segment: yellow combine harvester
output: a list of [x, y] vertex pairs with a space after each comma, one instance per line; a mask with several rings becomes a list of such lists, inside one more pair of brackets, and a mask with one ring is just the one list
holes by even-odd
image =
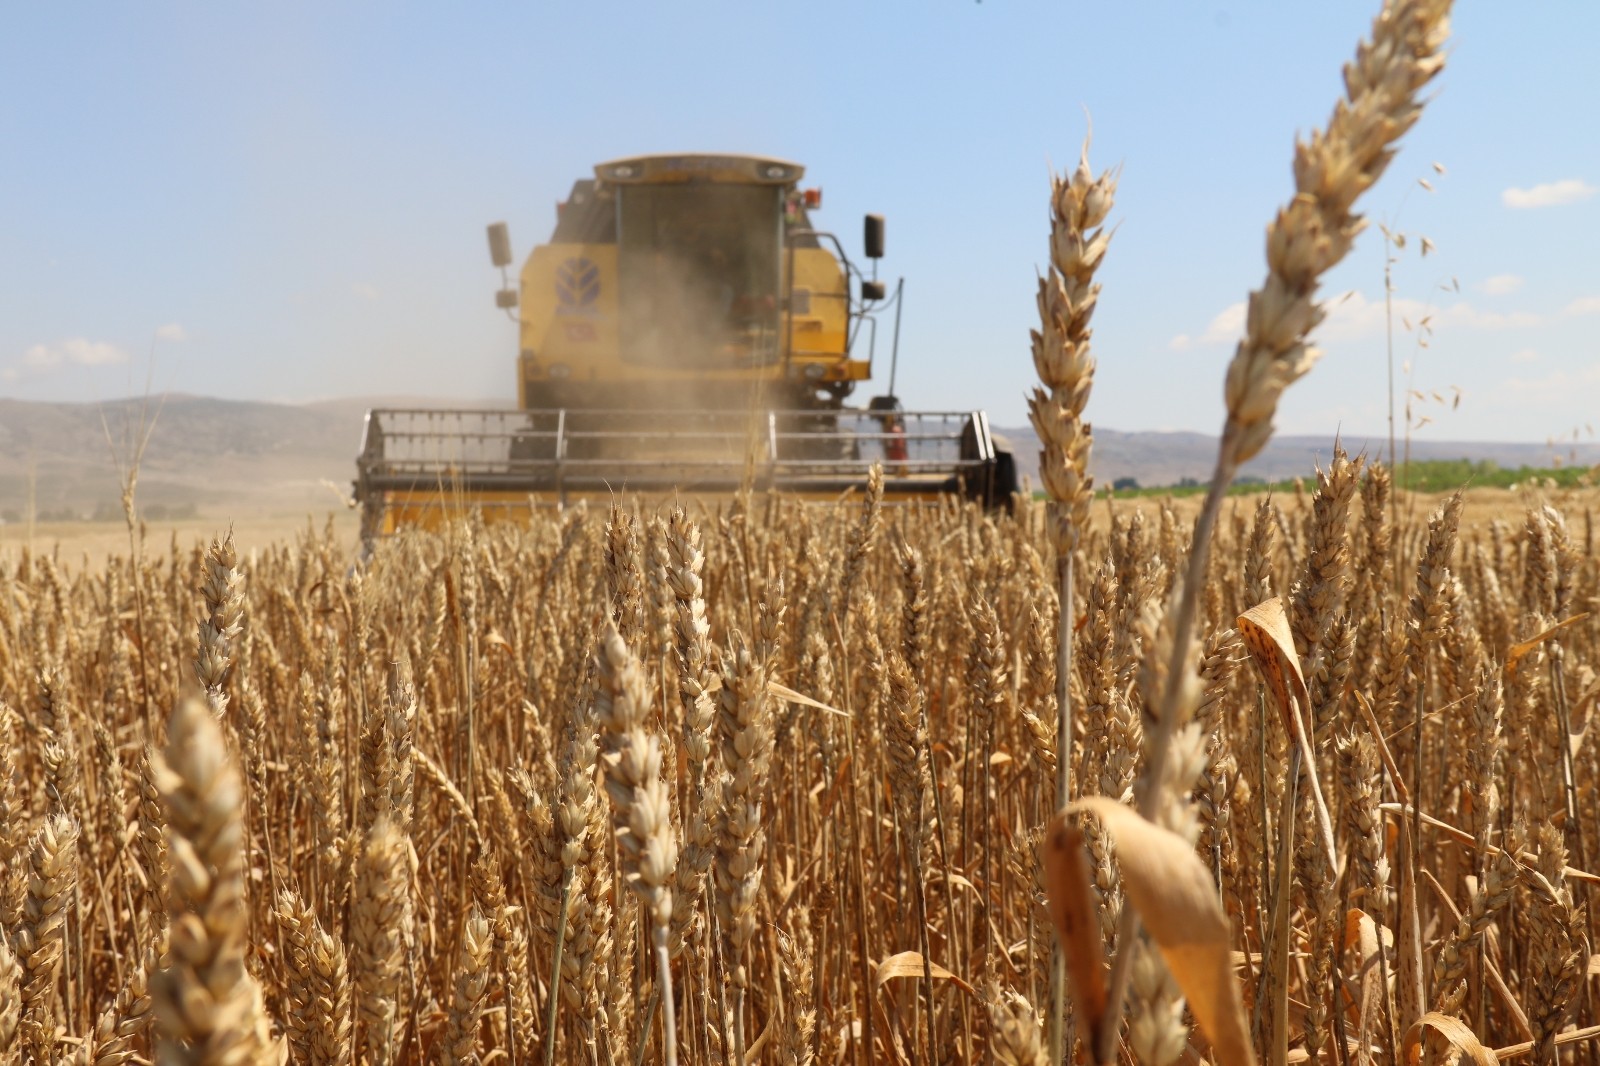
[[[578, 496], [621, 493], [656, 496], [726, 492], [743, 486], [830, 497], [864, 482], [872, 463], [883, 463], [887, 494], [905, 498], [958, 493], [1000, 505], [1017, 489], [1015, 467], [1006, 444], [991, 434], [984, 412], [902, 411], [893, 391], [901, 293], [875, 278], [885, 242], [882, 216], [866, 216], [864, 253], [873, 263], [871, 278], [849, 260], [836, 236], [813, 227], [810, 215], [822, 203], [819, 190], [799, 188], [803, 167], [780, 160], [742, 155], [642, 156], [601, 164], [559, 205], [556, 231], [523, 263], [519, 288], [502, 287], [496, 303], [519, 320], [518, 409], [501, 411], [375, 410], [368, 413], [356, 487], [367, 540], [407, 524], [431, 525], [473, 507], [496, 519]], [[879, 315], [895, 315], [889, 392], [859, 409], [844, 404], [858, 383], [870, 379]], [[506, 227], [488, 227], [492, 261], [504, 274], [513, 261]]]

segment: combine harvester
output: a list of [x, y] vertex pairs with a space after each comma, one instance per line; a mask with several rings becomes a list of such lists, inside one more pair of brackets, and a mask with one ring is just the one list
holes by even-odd
[[[821, 191], [798, 187], [804, 168], [781, 160], [743, 156], [644, 156], [601, 164], [559, 205], [556, 231], [523, 263], [518, 291], [505, 276], [513, 260], [505, 224], [489, 226], [490, 253], [505, 282], [495, 301], [519, 322], [518, 410], [375, 409], [368, 413], [355, 486], [365, 542], [409, 524], [433, 527], [474, 508], [493, 521], [576, 498], [625, 494], [654, 498], [734, 492], [745, 486], [827, 499], [864, 483], [873, 463], [882, 463], [889, 498], [928, 499], [955, 492], [995, 507], [1007, 504], [1018, 482], [1009, 446], [991, 433], [985, 413], [902, 411], [894, 389], [903, 280], [891, 295], [875, 274], [885, 246], [882, 216], [865, 217], [865, 255], [873, 262], [871, 278], [848, 258], [836, 236], [811, 226]], [[889, 391], [860, 409], [844, 404], [859, 382], [870, 379], [879, 318], [894, 311]]]

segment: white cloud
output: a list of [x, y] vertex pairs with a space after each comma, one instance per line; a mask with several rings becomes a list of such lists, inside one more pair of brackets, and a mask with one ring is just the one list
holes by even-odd
[[1531, 348], [1523, 348], [1512, 354], [1511, 358], [1513, 362], [1522, 363], [1530, 363], [1538, 360], [1538, 352]]
[[1497, 274], [1482, 281], [1476, 287], [1479, 291], [1492, 296], [1506, 295], [1521, 289], [1525, 281], [1522, 277], [1512, 274]]
[[68, 339], [54, 344], [40, 344], [30, 347], [24, 354], [22, 360], [24, 366], [38, 370], [48, 369], [65, 364], [89, 366], [111, 365], [127, 362], [129, 358], [128, 354], [116, 345], [105, 342], [93, 342], [81, 337]]
[[108, 366], [127, 362], [130, 358], [125, 350], [109, 342], [95, 342], [79, 337], [48, 344], [37, 344], [30, 347], [12, 365], [0, 370], [0, 379], [11, 381], [48, 374], [64, 366]]
[[180, 323], [173, 322], [158, 327], [155, 332], [155, 338], [160, 341], [175, 342], [182, 342], [189, 339], [188, 333]]
[[354, 294], [368, 301], [376, 301], [380, 299], [381, 295], [380, 291], [376, 286], [369, 283], [362, 282], [353, 285], [352, 290]]
[[1246, 304], [1242, 301], [1225, 308], [1212, 319], [1204, 333], [1196, 339], [1181, 333], [1169, 341], [1169, 348], [1174, 351], [1184, 351], [1197, 346], [1204, 347], [1234, 343], [1243, 335], [1246, 319]]
[[1561, 369], [1539, 378], [1508, 378], [1502, 384], [1504, 388], [1523, 394], [1545, 395], [1553, 399], [1564, 398], [1575, 390], [1585, 390], [1596, 384], [1600, 384], [1600, 364], [1594, 364], [1576, 373]]
[[[1414, 299], [1402, 297], [1392, 300], [1393, 325], [1397, 336], [1405, 334], [1407, 324], [1416, 330], [1425, 320], [1434, 333], [1453, 326], [1479, 330], [1526, 328], [1538, 325], [1542, 319], [1536, 314], [1517, 311], [1504, 313], [1482, 310], [1464, 301], [1445, 307], [1430, 305]], [[1370, 299], [1356, 291], [1328, 308], [1328, 315], [1314, 336], [1323, 342], [1346, 341], [1382, 335], [1386, 328], [1386, 310], [1383, 301]]]
[[1564, 313], [1568, 315], [1583, 315], [1600, 313], [1600, 296], [1588, 296], [1573, 301], [1564, 308]]
[[1579, 179], [1565, 179], [1558, 181], [1535, 185], [1529, 188], [1507, 188], [1500, 194], [1504, 205], [1513, 209], [1526, 209], [1566, 205], [1582, 201], [1594, 195], [1596, 188]]
[[1520, 311], [1505, 313], [1484, 311], [1461, 301], [1442, 312], [1443, 322], [1449, 325], [1460, 325], [1475, 329], [1504, 329], [1527, 328], [1538, 326], [1542, 321], [1541, 316], [1535, 313]]
[[[1487, 311], [1462, 301], [1445, 308], [1404, 297], [1396, 298], [1387, 312], [1383, 301], [1370, 299], [1358, 290], [1325, 301], [1326, 316], [1312, 336], [1319, 343], [1350, 341], [1384, 335], [1388, 314], [1392, 314], [1393, 325], [1397, 338], [1425, 323], [1436, 333], [1445, 328], [1458, 327], [1479, 330], [1525, 328], [1540, 325], [1540, 315], [1522, 311], [1504, 312]], [[1199, 337], [1179, 333], [1168, 342], [1169, 349], [1175, 351], [1234, 343], [1243, 335], [1246, 322], [1246, 303], [1238, 302], [1218, 313]], [[1600, 297], [1593, 301], [1579, 301], [1567, 309], [1569, 314], [1600, 312]]]

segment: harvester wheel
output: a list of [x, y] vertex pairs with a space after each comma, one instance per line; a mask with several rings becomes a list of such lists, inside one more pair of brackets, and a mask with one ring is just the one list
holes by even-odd
[[551, 437], [520, 434], [512, 438], [509, 455], [510, 460], [517, 461], [550, 460], [555, 458], [555, 439]]
[[985, 503], [990, 508], [1011, 511], [1015, 495], [1021, 490], [1014, 454], [1008, 446], [1001, 448], [997, 439], [996, 453], [994, 458], [989, 499]]

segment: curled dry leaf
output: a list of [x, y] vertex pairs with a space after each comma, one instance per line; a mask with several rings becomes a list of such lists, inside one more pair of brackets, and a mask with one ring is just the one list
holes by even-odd
[[874, 977], [874, 989], [879, 988], [889, 980], [899, 978], [922, 979], [928, 972], [936, 980], [948, 980], [970, 995], [976, 995], [976, 991], [969, 982], [936, 963], [925, 963], [921, 953], [913, 950], [902, 952], [887, 958], [878, 964]]
[[1090, 1047], [1094, 1045], [1107, 1008], [1106, 961], [1094, 900], [1088, 856], [1081, 831], [1070, 811], [1061, 811], [1049, 823], [1042, 844], [1048, 908], [1064, 953], [1078, 1016], [1088, 1031]]
[[1315, 754], [1311, 749], [1301, 712], [1310, 713], [1308, 692], [1282, 598], [1273, 597], [1250, 609], [1237, 618], [1237, 626], [1253, 659], [1265, 678], [1283, 717], [1287, 733], [1301, 748], [1303, 770], [1308, 778], [1330, 870], [1338, 871], [1340, 865], [1331, 820], [1317, 775]]
[[1245, 642], [1252, 658], [1266, 680], [1280, 713], [1284, 715], [1286, 724], [1294, 713], [1295, 699], [1303, 707], [1307, 701], [1307, 689], [1283, 602], [1281, 597], [1273, 597], [1250, 609], [1237, 618], [1237, 627]]
[[1447, 1040], [1470, 1061], [1480, 1066], [1499, 1066], [1499, 1059], [1494, 1051], [1484, 1046], [1469, 1027], [1459, 1019], [1435, 1012], [1430, 1012], [1418, 1019], [1408, 1030], [1405, 1037], [1402, 1058], [1408, 1061], [1416, 1061], [1420, 1054], [1424, 1029], [1432, 1029]]
[[1208, 869], [1183, 838], [1144, 819], [1131, 808], [1104, 797], [1087, 797], [1070, 804], [1064, 814], [1087, 811], [1099, 818], [1114, 841], [1124, 890], [1188, 1001], [1197, 1023], [1213, 1046], [1215, 1062], [1253, 1066], [1256, 1061], [1232, 963], [1231, 927]]

